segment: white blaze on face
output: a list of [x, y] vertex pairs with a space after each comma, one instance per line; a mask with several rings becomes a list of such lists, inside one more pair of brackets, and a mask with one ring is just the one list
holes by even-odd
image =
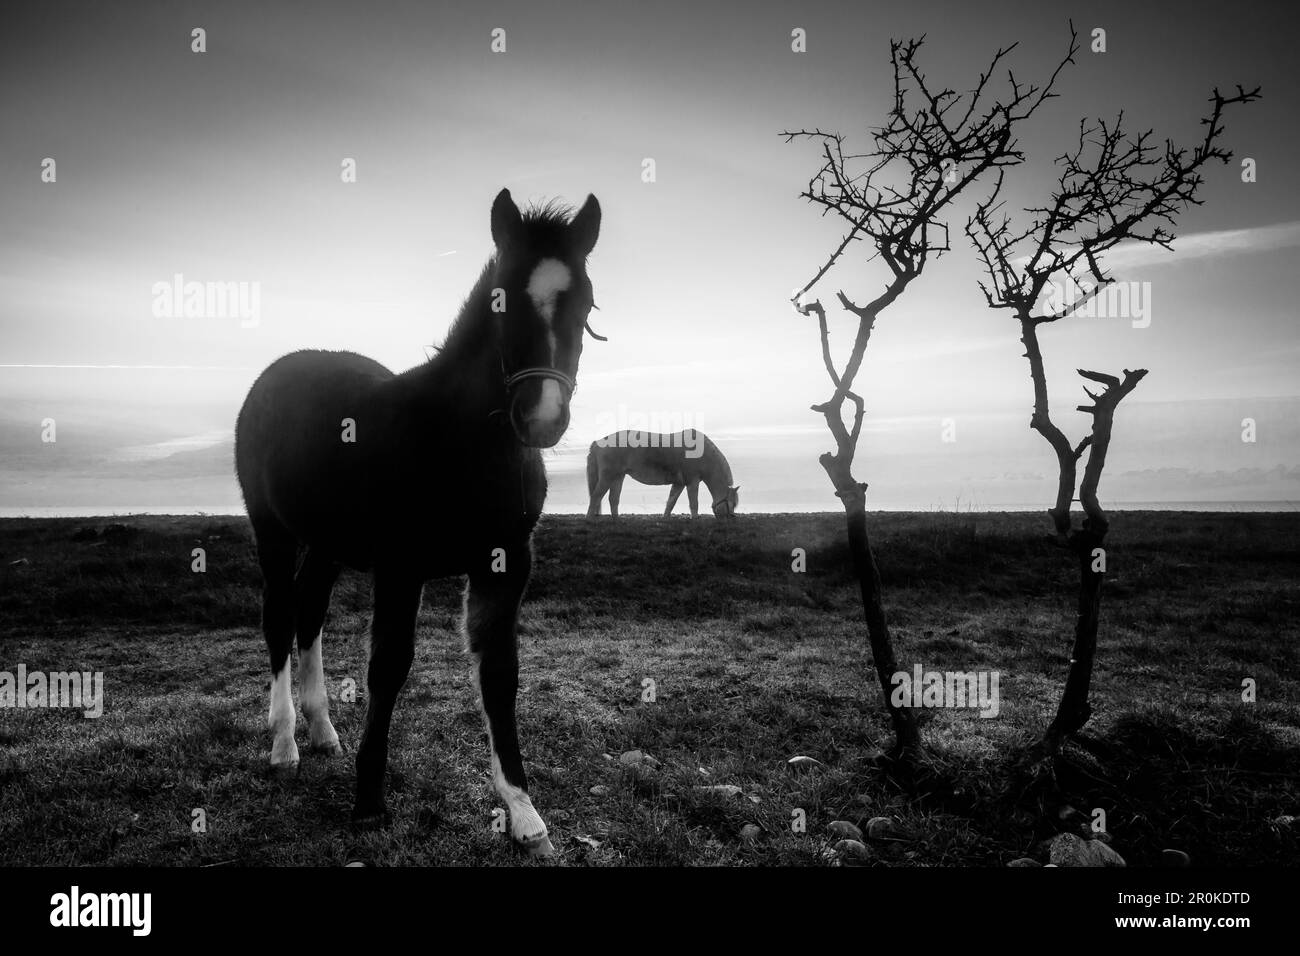
[[573, 277], [567, 265], [557, 259], [547, 258], [538, 263], [530, 277], [526, 290], [535, 308], [549, 325], [553, 320], [559, 294], [569, 289]]
[[550, 424], [559, 420], [563, 412], [562, 395], [560, 385], [556, 380], [547, 378], [542, 381], [539, 401], [531, 413], [527, 416], [530, 421], [536, 421]]
[[[569, 266], [557, 259], [548, 258], [540, 261], [531, 274], [526, 290], [535, 309], [547, 324], [547, 332], [550, 349], [550, 362], [553, 367], [555, 361], [556, 339], [552, 325], [555, 315], [559, 295], [571, 288], [572, 276]], [[558, 421], [563, 412], [562, 393], [558, 382], [552, 379], [542, 381], [540, 398], [536, 406], [528, 416], [529, 420], [550, 423]]]

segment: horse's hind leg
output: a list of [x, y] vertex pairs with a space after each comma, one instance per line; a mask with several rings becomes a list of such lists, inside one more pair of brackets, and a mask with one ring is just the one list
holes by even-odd
[[601, 503], [604, 497], [610, 488], [610, 482], [602, 476], [598, 481], [593, 492], [590, 496], [589, 508], [587, 513], [590, 518], [601, 515]]
[[297, 641], [299, 650], [299, 691], [303, 712], [308, 722], [312, 751], [334, 755], [342, 752], [338, 736], [329, 718], [328, 701], [322, 662], [323, 625], [332, 589], [340, 570], [339, 564], [324, 556], [316, 549], [309, 548], [294, 581]]
[[679, 483], [674, 483], [671, 488], [664, 514], [666, 516], [671, 515], [681, 494], [686, 485]]
[[297, 554], [297, 543], [291, 533], [274, 520], [253, 520], [259, 563], [264, 581], [262, 626], [269, 653], [272, 677], [267, 725], [273, 734], [270, 762], [273, 772], [284, 776], [297, 770], [299, 755], [294, 737], [296, 720], [291, 691], [291, 653], [294, 634], [294, 570]]
[[494, 787], [508, 807], [512, 837], [534, 856], [547, 856], [554, 852], [545, 824], [533, 806], [527, 791], [527, 781], [520, 753], [515, 717], [518, 682], [518, 663], [516, 625], [519, 604], [530, 573], [531, 553], [528, 545], [509, 550], [506, 573], [494, 573], [485, 569], [471, 573], [466, 593], [465, 620], [469, 649], [475, 658], [476, 672], [489, 739]]

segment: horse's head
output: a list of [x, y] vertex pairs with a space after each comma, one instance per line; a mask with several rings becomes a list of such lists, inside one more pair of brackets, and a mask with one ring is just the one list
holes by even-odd
[[729, 518], [734, 517], [738, 504], [738, 496], [739, 486], [734, 486], [729, 488], [725, 495], [713, 502], [712, 507], [715, 517], [722, 518]]
[[496, 248], [493, 311], [498, 313], [501, 362], [509, 399], [509, 421], [519, 440], [529, 447], [551, 447], [557, 443], [569, 425], [569, 403], [576, 379], [587, 319], [594, 303], [592, 287], [586, 272], [586, 259], [597, 241], [601, 217], [599, 202], [591, 195], [572, 219], [552, 204], [522, 214], [505, 188], [497, 196], [491, 211], [491, 229]]

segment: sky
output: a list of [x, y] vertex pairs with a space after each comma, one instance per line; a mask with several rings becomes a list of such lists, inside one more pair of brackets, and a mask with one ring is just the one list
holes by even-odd
[[[1118, 277], [1149, 290], [1150, 324], [1115, 317], [1073, 318], [1041, 332], [1057, 420], [1076, 441], [1087, 427], [1075, 368], [1151, 370], [1119, 410], [1101, 498], [1110, 507], [1197, 501], [1239, 506], [1300, 501], [1300, 324], [1300, 200], [1296, 188], [1296, 28], [1282, 5], [916, 2], [884, 6], [858, 3], [35, 3], [13, 8], [0, 41], [0, 514], [240, 510], [231, 460], [232, 421], [251, 382], [276, 356], [298, 348], [354, 349], [399, 370], [421, 362], [445, 331], [492, 251], [487, 210], [503, 185], [520, 201], [598, 196], [605, 216], [589, 269], [599, 307], [591, 324], [610, 340], [586, 345], [568, 435], [547, 457], [553, 512], [586, 510], [582, 462], [589, 442], [618, 427], [702, 428], [728, 455], [745, 511], [832, 510], [839, 506], [816, 457], [831, 446], [823, 421], [808, 408], [831, 394], [813, 320], [795, 314], [789, 302], [838, 240], [837, 228], [798, 195], [821, 162], [812, 143], [783, 141], [786, 128], [838, 129], [859, 145], [892, 104], [889, 38], [925, 35], [920, 61], [933, 82], [967, 90], [997, 47], [1019, 42], [1009, 61], [1020, 79], [1041, 82], [1064, 53], [1072, 16], [1085, 47], [1020, 137], [1028, 162], [1007, 176], [1010, 209], [1041, 202], [1082, 117], [1123, 115], [1130, 127], [1193, 142], [1212, 87], [1263, 86], [1263, 99], [1226, 116], [1231, 165], [1208, 168], [1200, 204], [1180, 217], [1174, 250], [1118, 249], [1107, 262]], [[960, 229], [970, 205], [954, 210], [953, 246], [878, 322], [858, 384], [869, 409], [855, 467], [877, 509], [1047, 508], [1053, 499], [1055, 458], [1028, 423], [1032, 394], [1014, 320], [984, 305], [979, 264]], [[159, 314], [159, 291], [175, 278], [256, 288], [257, 318]], [[883, 288], [882, 265], [848, 257], [813, 292], [829, 304], [838, 288], [861, 302]], [[659, 511], [668, 489], [627, 484], [624, 511]], [[832, 345], [847, 347], [853, 324], [832, 308]], [[1241, 182], [1240, 158], [1256, 160], [1257, 182]], [[1106, 29], [1106, 53], [1088, 50], [1093, 28]], [[793, 29], [806, 30], [806, 52], [791, 50]], [[192, 51], [193, 28], [205, 30], [206, 52]], [[1242, 419], [1255, 420], [1255, 442], [1242, 441]], [[504, 30], [505, 52], [492, 52], [493, 30]], [[56, 422], [56, 441], [42, 441], [47, 418]]]

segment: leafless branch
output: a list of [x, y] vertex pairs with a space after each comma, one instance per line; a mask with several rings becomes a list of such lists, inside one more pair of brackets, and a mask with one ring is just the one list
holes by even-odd
[[[893, 108], [883, 124], [868, 131], [868, 147], [859, 153], [849, 148], [844, 134], [819, 128], [788, 130], [781, 135], [788, 141], [807, 140], [816, 143], [822, 161], [800, 196], [846, 225], [841, 240], [792, 298], [798, 312], [817, 316], [824, 363], [836, 391], [815, 409], [825, 415], [837, 443], [838, 485], [856, 485], [846, 471], [853, 452], [843, 442], [857, 443], [863, 406], [853, 390], [876, 319], [921, 274], [930, 260], [950, 250], [949, 228], [945, 216], [957, 198], [985, 174], [1024, 160], [1014, 137], [1015, 127], [1052, 96], [1059, 74], [1079, 50], [1078, 35], [1071, 23], [1068, 50], [1043, 86], [1022, 84], [1008, 70], [1006, 92], [996, 99], [989, 93], [993, 77], [1016, 46], [999, 49], [966, 95], [934, 86], [918, 64], [924, 37], [890, 43], [894, 90]], [[801, 306], [800, 299], [826, 277], [858, 241], [870, 247], [866, 262], [879, 258], [889, 270], [885, 286], [874, 298], [859, 306], [842, 290], [835, 294], [842, 308], [857, 318], [857, 330], [841, 369], [831, 354], [827, 317], [820, 300]], [[846, 399], [855, 405], [855, 425], [851, 430], [843, 423], [842, 406]]]
[[[1103, 373], [1080, 370], [1081, 376], [1104, 387], [1100, 395], [1084, 388], [1094, 404], [1078, 408], [1093, 414], [1093, 432], [1074, 447], [1051, 419], [1043, 361], [1036, 328], [1073, 316], [1115, 280], [1103, 266], [1102, 256], [1121, 242], [1141, 242], [1171, 249], [1175, 220], [1188, 206], [1197, 204], [1205, 166], [1215, 160], [1226, 163], [1233, 154], [1220, 143], [1225, 108], [1258, 100], [1261, 90], [1238, 88], [1232, 96], [1213, 91], [1201, 141], [1192, 148], [1178, 147], [1168, 140], [1157, 146], [1150, 129], [1132, 136], [1124, 131], [1122, 112], [1114, 121], [1080, 122], [1077, 145], [1057, 159], [1058, 177], [1048, 203], [1025, 210], [1028, 224], [1018, 229], [1006, 213], [999, 197], [1003, 184], [1001, 173], [988, 197], [979, 204], [964, 228], [982, 262], [988, 280], [979, 283], [989, 307], [1010, 310], [1020, 323], [1035, 396], [1031, 427], [1043, 434], [1058, 458], [1059, 480], [1055, 506], [1049, 510], [1058, 531], [1068, 535], [1078, 460], [1090, 448], [1079, 498], [1088, 518], [1104, 529], [1104, 517], [1095, 495], [1106, 454], [1115, 407], [1147, 372], [1126, 372], [1123, 380]], [[1089, 286], [1084, 295], [1059, 307], [1037, 311], [1042, 294], [1055, 279], [1062, 289]]]

